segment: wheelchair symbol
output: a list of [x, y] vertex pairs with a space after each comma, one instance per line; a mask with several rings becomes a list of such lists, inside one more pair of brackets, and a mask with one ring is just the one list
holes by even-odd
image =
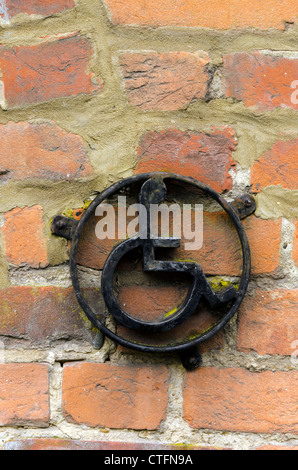
[[[200, 343], [209, 339], [223, 329], [236, 313], [246, 293], [250, 276], [251, 262], [249, 243], [244, 229], [241, 220], [250, 215], [256, 210], [256, 205], [253, 197], [246, 193], [230, 203], [208, 186], [191, 178], [164, 172], [136, 175], [116, 183], [111, 186], [98, 195], [89, 206], [79, 221], [58, 215], [53, 220], [51, 229], [54, 234], [65, 238], [71, 241], [70, 258], [70, 272], [75, 293], [78, 301], [90, 322], [97, 328], [102, 335], [125, 347], [143, 352], [156, 353], [172, 353], [177, 352], [180, 356], [185, 367], [191, 369], [199, 366], [201, 361], [199, 353], [197, 349]], [[176, 248], [180, 246], [180, 238], [169, 238], [153, 237], [151, 231], [150, 208], [151, 204], [158, 204], [165, 200], [168, 191], [167, 184], [172, 183], [188, 186], [206, 194], [216, 201], [227, 214], [235, 229], [241, 244], [242, 254], [242, 271], [237, 291], [231, 286], [221, 293], [215, 293], [211, 287], [200, 265], [194, 262], [165, 261], [156, 259], [156, 249]], [[86, 299], [79, 281], [77, 258], [80, 240], [84, 229], [98, 206], [106, 200], [123, 190], [133, 186], [139, 186], [139, 201], [146, 209], [146, 220], [139, 220], [140, 229], [138, 234], [120, 243], [114, 247], [107, 258], [102, 272], [101, 291], [109, 313], [123, 326], [146, 334], [169, 332], [190, 318], [197, 308], [201, 299], [205, 299], [211, 308], [217, 307], [225, 310], [211, 327], [185, 341], [155, 345], [129, 340], [112, 331], [105, 323], [105, 317], [102, 312], [94, 311]], [[182, 304], [170, 315], [157, 322], [146, 322], [133, 317], [123, 310], [118, 303], [113, 291], [113, 280], [116, 269], [123, 256], [137, 248], [142, 249], [143, 267], [144, 272], [184, 273], [192, 278], [192, 283]]]
[[[167, 193], [167, 187], [162, 177], [154, 177], [149, 179], [143, 184], [139, 196], [139, 202], [146, 208], [147, 220], [142, 222], [140, 218], [140, 227], [139, 234], [131, 239], [126, 240], [115, 247], [111, 252], [105, 264], [102, 275], [102, 292], [104, 299], [109, 311], [122, 325], [133, 329], [152, 333], [168, 331], [184, 322], [196, 309], [201, 298], [204, 297], [212, 308], [216, 306], [237, 298], [237, 292], [234, 287], [230, 287], [220, 294], [216, 294], [210, 286], [201, 268], [197, 263], [191, 262], [159, 261], [155, 259], [155, 252], [156, 248], [176, 248], [180, 246], [180, 239], [176, 238], [154, 238], [151, 233], [150, 204], [158, 204], [165, 200]], [[192, 285], [184, 302], [170, 317], [155, 323], [147, 323], [132, 317], [125, 312], [118, 303], [113, 291], [113, 280], [115, 271], [120, 261], [126, 254], [135, 249], [142, 247], [143, 257], [143, 270], [146, 272], [161, 272], [184, 273], [192, 276]], [[144, 231], [147, 232], [144, 237]]]

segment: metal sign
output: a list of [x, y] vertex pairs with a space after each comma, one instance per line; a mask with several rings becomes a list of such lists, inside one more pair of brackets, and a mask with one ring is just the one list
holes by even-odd
[[[102, 334], [125, 347], [143, 352], [156, 353], [178, 353], [185, 368], [191, 370], [201, 365], [201, 356], [198, 349], [199, 344], [211, 338], [226, 326], [238, 309], [245, 295], [248, 286], [251, 264], [249, 244], [241, 220], [254, 212], [256, 208], [255, 201], [251, 195], [246, 194], [229, 203], [211, 188], [189, 177], [185, 177], [168, 173], [149, 173], [131, 177], [116, 183], [101, 193], [89, 206], [79, 221], [59, 215], [54, 218], [52, 225], [52, 232], [67, 239], [71, 240], [70, 259], [70, 269], [73, 286], [79, 303], [90, 321]], [[207, 279], [200, 265], [194, 262], [163, 261], [156, 259], [156, 249], [176, 248], [180, 246], [180, 238], [162, 238], [151, 235], [150, 205], [164, 202], [167, 195], [167, 185], [172, 182], [183, 184], [185, 189], [194, 188], [206, 194], [218, 203], [228, 216], [236, 231], [242, 248], [242, 272], [238, 289], [231, 286], [219, 293], [214, 292]], [[98, 206], [104, 201], [136, 183], [140, 183], [139, 201], [146, 209], [145, 218], [140, 218], [138, 234], [121, 242], [114, 247], [107, 258], [102, 272], [101, 291], [109, 312], [117, 322], [127, 328], [147, 334], [153, 334], [171, 331], [189, 318], [197, 308], [202, 297], [212, 307], [228, 307], [217, 322], [205, 331], [182, 343], [157, 345], [144, 344], [140, 342], [130, 341], [110, 330], [98, 317], [100, 312], [95, 312], [85, 299], [79, 280], [77, 263], [78, 247], [82, 233], [88, 222]], [[170, 315], [158, 322], [146, 322], [129, 315], [122, 307], [113, 293], [113, 280], [116, 268], [123, 257], [136, 248], [142, 249], [143, 259], [143, 271], [148, 272], [181, 273], [190, 276], [192, 280], [191, 286], [183, 303]]]

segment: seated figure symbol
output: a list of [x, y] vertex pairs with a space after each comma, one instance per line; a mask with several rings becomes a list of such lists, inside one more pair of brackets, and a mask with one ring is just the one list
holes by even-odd
[[[142, 186], [139, 195], [139, 201], [146, 209], [145, 213], [146, 221], [140, 217], [139, 222], [140, 227], [138, 235], [119, 244], [112, 250], [107, 259], [102, 274], [102, 293], [107, 306], [110, 312], [119, 323], [129, 328], [150, 333], [164, 332], [170, 330], [184, 322], [196, 309], [202, 297], [207, 301], [212, 308], [218, 305], [227, 303], [237, 297], [237, 292], [232, 286], [219, 294], [214, 292], [200, 266], [194, 262], [184, 262], [156, 260], [155, 253], [156, 248], [175, 248], [180, 246], [180, 238], [162, 238], [154, 237], [151, 231], [150, 209], [151, 205], [160, 203], [165, 200], [167, 193], [167, 187], [161, 175], [148, 179]], [[113, 277], [118, 264], [125, 255], [136, 248], [141, 248], [143, 253], [143, 270], [147, 272], [161, 272], [184, 273], [191, 276], [192, 284], [182, 305], [171, 315], [158, 322], [145, 322], [135, 318], [126, 313], [118, 303], [113, 291]]]

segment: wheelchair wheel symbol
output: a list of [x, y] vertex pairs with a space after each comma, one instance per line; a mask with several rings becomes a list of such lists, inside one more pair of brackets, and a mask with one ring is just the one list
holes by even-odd
[[[136, 175], [116, 183], [97, 196], [86, 210], [79, 222], [58, 216], [53, 220], [52, 232], [71, 240], [70, 261], [70, 270], [74, 289], [79, 303], [89, 320], [101, 333], [122, 346], [143, 352], [156, 353], [179, 353], [186, 368], [192, 369], [198, 366], [201, 361], [197, 347], [203, 342], [209, 339], [223, 329], [236, 313], [246, 293], [250, 276], [251, 258], [248, 240], [244, 229], [241, 220], [254, 212], [256, 207], [252, 196], [245, 195], [230, 203], [211, 188], [191, 178], [164, 172]], [[221, 293], [214, 292], [207, 279], [200, 265], [194, 262], [163, 261], [156, 258], [156, 249], [162, 250], [179, 247], [181, 241], [176, 238], [160, 238], [152, 237], [150, 231], [150, 204], [158, 204], [166, 198], [169, 183], [178, 183], [206, 194], [218, 203], [230, 219], [240, 241], [242, 253], [242, 270], [238, 290], [231, 286]], [[209, 328], [186, 341], [173, 344], [152, 345], [141, 342], [128, 340], [111, 330], [99, 318], [100, 312], [94, 311], [85, 298], [79, 280], [77, 260], [80, 238], [85, 227], [98, 206], [121, 191], [134, 185], [140, 187], [139, 194], [139, 202], [147, 208], [145, 225], [140, 219], [140, 229], [139, 234], [120, 243], [113, 248], [108, 256], [102, 272], [101, 287], [102, 294], [109, 312], [118, 323], [130, 329], [147, 334], [169, 332], [189, 319], [197, 308], [200, 300], [204, 299], [211, 308], [229, 305], [227, 311]], [[113, 279], [118, 264], [125, 255], [136, 248], [141, 249], [143, 260], [143, 271], [148, 272], [181, 273], [190, 276], [192, 280], [191, 286], [183, 303], [173, 314], [157, 322], [145, 322], [129, 315], [119, 304], [113, 292]]]

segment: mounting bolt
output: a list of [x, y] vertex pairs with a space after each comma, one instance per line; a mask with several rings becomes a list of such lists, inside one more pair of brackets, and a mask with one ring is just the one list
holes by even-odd
[[66, 224], [64, 220], [63, 219], [59, 219], [61, 220], [58, 220], [55, 224], [58, 229], [62, 229], [66, 227]]
[[72, 234], [73, 234], [78, 223], [76, 220], [60, 215], [56, 215], [58, 216], [55, 216], [52, 222], [51, 229], [52, 233], [70, 240], [72, 239]]
[[181, 353], [180, 354], [180, 358], [183, 365], [187, 370], [191, 371], [201, 366], [202, 362], [202, 357], [197, 347], [193, 347]]
[[248, 198], [245, 198], [243, 202], [244, 202], [245, 207], [251, 207], [252, 205], [252, 200]]
[[256, 208], [256, 203], [253, 196], [249, 194], [244, 194], [232, 202], [232, 205], [238, 214], [238, 215], [241, 219], [243, 219], [255, 212]]

